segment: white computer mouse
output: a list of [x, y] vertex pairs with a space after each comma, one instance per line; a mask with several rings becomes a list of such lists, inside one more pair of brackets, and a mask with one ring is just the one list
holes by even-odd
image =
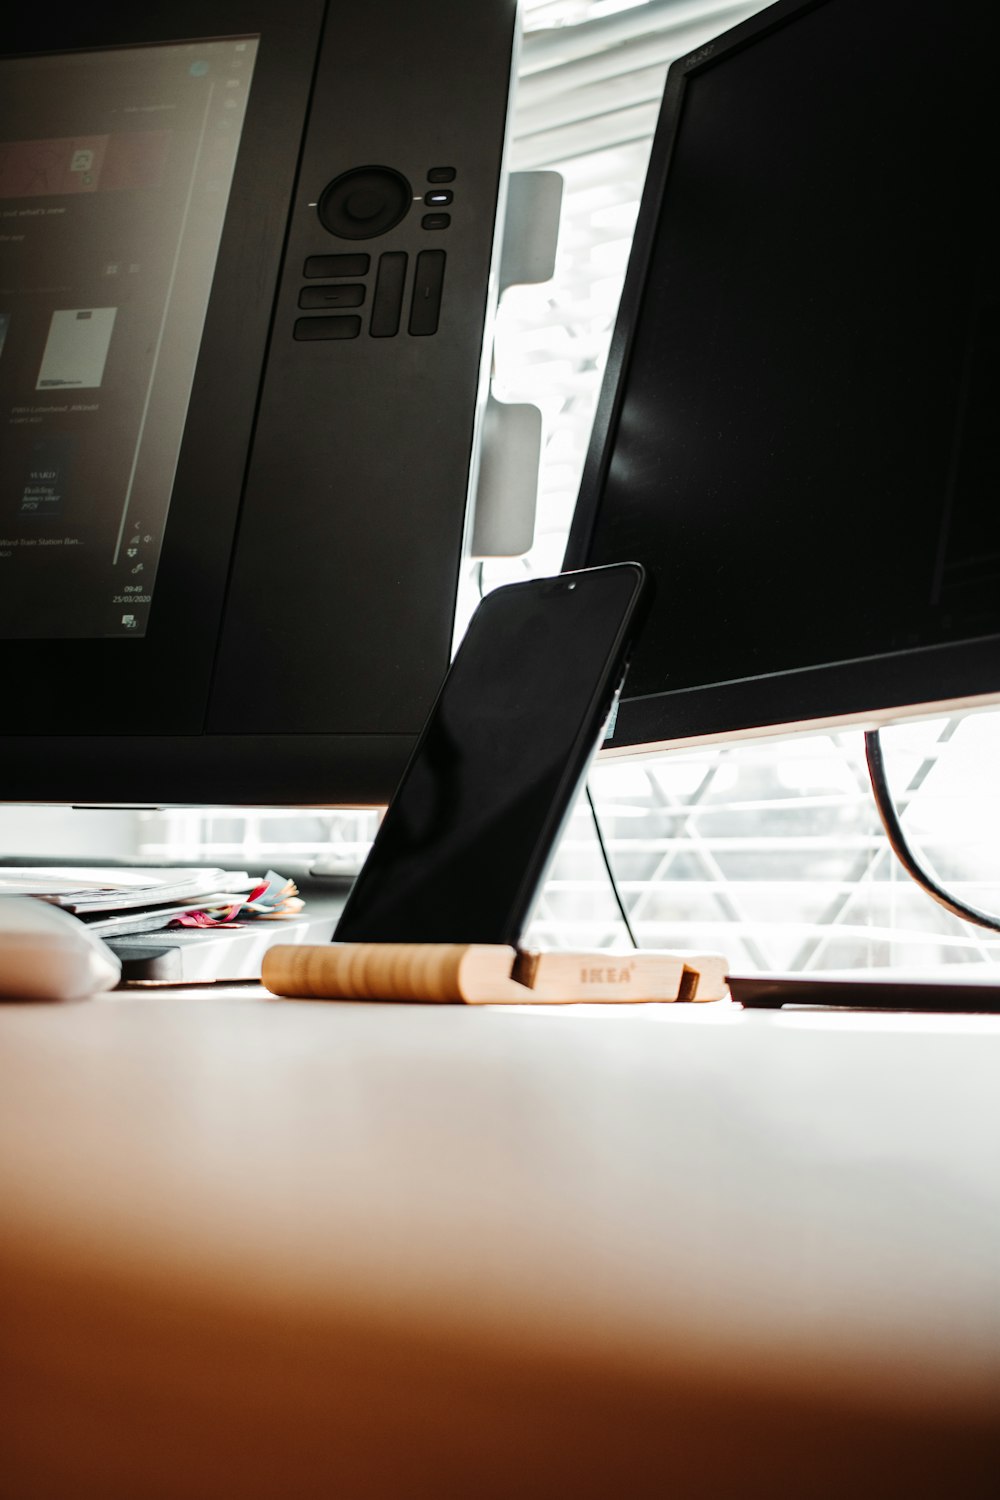
[[121, 962], [100, 938], [74, 916], [46, 902], [31, 897], [0, 897], [0, 999], [47, 1000], [73, 1000], [113, 988], [120, 980]]

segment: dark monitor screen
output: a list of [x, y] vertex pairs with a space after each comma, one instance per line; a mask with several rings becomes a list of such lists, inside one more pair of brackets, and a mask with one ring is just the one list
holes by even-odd
[[634, 558], [650, 569], [658, 589], [653, 611], [633, 661], [612, 745], [650, 744], [845, 717], [874, 719], [902, 709], [1000, 694], [1000, 470], [994, 433], [998, 400], [997, 128], [993, 104], [997, 22], [990, 8], [874, 5], [870, 0], [791, 0], [771, 8], [671, 68], [567, 566]]
[[484, 408], [517, 0], [371, 0], [149, 0], [143, 6], [54, 4], [8, 17], [0, 43], [0, 676], [0, 799], [48, 802], [346, 804], [388, 801], [450, 659], [478, 432]]
[[0, 59], [0, 115], [4, 145], [0, 169], [4, 303], [0, 324], [0, 404], [8, 427], [0, 456], [0, 492], [5, 498], [0, 550], [0, 639], [102, 638], [146, 634], [163, 536], [259, 42], [256, 36]]

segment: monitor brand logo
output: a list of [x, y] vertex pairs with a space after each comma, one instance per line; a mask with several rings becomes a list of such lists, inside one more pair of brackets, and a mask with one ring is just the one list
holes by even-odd
[[710, 42], [699, 49], [686, 58], [684, 65], [685, 72], [697, 66], [711, 57], [715, 49], [715, 42]]

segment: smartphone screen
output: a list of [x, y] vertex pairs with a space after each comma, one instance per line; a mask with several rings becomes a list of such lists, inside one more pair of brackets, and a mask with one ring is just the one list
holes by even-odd
[[473, 617], [334, 934], [334, 941], [516, 943], [623, 679], [645, 578], [638, 564], [626, 563], [510, 585], [487, 595]]

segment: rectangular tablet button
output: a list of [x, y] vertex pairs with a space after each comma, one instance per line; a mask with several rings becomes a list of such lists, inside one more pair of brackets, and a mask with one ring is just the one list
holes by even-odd
[[358, 276], [366, 275], [370, 265], [370, 255], [359, 253], [310, 256], [306, 260], [304, 266], [304, 275], [308, 278], [316, 278]]
[[300, 292], [298, 306], [305, 309], [359, 307], [364, 302], [365, 290], [364, 285], [349, 283], [304, 287]]
[[404, 284], [408, 258], [405, 252], [388, 252], [380, 255], [369, 332], [372, 337], [393, 337], [398, 333], [400, 321]]
[[409, 334], [416, 336], [434, 335], [438, 327], [446, 256], [443, 250], [421, 251], [417, 258], [409, 324]]
[[294, 326], [294, 338], [301, 341], [308, 340], [353, 339], [359, 335], [361, 327], [361, 318], [356, 316], [305, 317], [298, 319]]

